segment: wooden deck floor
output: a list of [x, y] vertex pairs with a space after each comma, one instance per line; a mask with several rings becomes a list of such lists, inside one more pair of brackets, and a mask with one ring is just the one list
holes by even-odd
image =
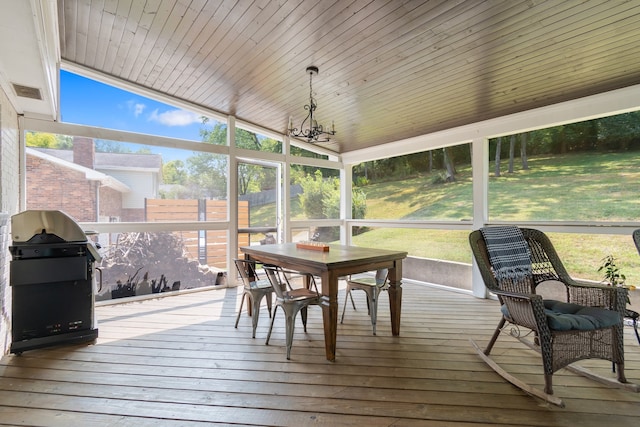
[[[498, 321], [497, 302], [411, 283], [404, 285], [401, 337], [391, 336], [386, 295], [382, 296], [377, 337], [372, 335], [363, 295], [357, 295], [358, 312], [348, 306], [344, 325], [339, 325], [337, 359], [333, 364], [325, 359], [320, 308], [309, 309], [309, 327], [306, 336], [298, 323], [290, 362], [285, 358], [283, 317], [278, 317], [270, 345], [264, 345], [269, 319], [263, 308], [256, 340], [251, 338], [251, 320], [243, 312], [238, 329], [233, 328], [240, 288], [222, 289], [97, 308], [99, 339], [95, 345], [63, 346], [4, 356], [0, 364], [0, 425], [61, 426], [137, 426], [273, 425], [292, 426], [322, 425], [335, 426], [474, 426], [497, 425], [520, 426], [637, 426], [640, 419], [640, 394], [608, 388], [564, 370], [554, 376], [555, 394], [565, 400], [566, 408], [553, 407], [518, 390], [490, 370], [475, 354], [468, 340], [471, 336], [483, 346]], [[539, 358], [505, 335], [500, 339], [494, 355], [508, 370], [533, 384], [542, 385]], [[640, 348], [630, 327], [626, 330], [627, 379], [640, 384]], [[612, 370], [608, 362], [592, 361], [586, 364], [605, 374]]]

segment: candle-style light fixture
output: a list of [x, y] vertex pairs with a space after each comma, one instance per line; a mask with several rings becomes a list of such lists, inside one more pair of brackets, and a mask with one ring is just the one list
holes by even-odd
[[307, 115], [300, 125], [300, 129], [293, 127], [293, 118], [290, 118], [288, 130], [289, 136], [308, 139], [306, 141], [310, 143], [325, 142], [331, 141], [329, 137], [336, 134], [333, 121], [330, 130], [325, 130], [323, 126], [318, 124], [314, 117], [314, 113], [317, 108], [317, 103], [313, 97], [312, 84], [312, 79], [314, 75], [318, 75], [319, 69], [315, 66], [308, 66], [305, 71], [309, 74], [310, 85], [309, 104], [305, 105], [304, 109], [308, 111]]

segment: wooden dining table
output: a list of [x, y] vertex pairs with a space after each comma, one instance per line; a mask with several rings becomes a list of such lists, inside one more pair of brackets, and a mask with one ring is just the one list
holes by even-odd
[[392, 334], [396, 336], [400, 334], [401, 305], [402, 295], [401, 281], [402, 275], [402, 260], [407, 257], [407, 252], [362, 247], [330, 244], [328, 251], [300, 248], [294, 243], [283, 243], [241, 247], [240, 250], [244, 253], [246, 258], [265, 264], [277, 265], [288, 269], [310, 274], [321, 277], [321, 302], [325, 340], [326, 358], [330, 361], [334, 361], [336, 356], [336, 344], [338, 309], [338, 282], [340, 277], [384, 268], [388, 268], [389, 287], [388, 291], [389, 297]]

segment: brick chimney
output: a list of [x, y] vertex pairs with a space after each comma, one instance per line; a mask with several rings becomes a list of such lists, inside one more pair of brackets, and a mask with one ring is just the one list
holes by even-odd
[[82, 166], [92, 169], [94, 169], [95, 151], [95, 147], [92, 138], [73, 136], [73, 162]]

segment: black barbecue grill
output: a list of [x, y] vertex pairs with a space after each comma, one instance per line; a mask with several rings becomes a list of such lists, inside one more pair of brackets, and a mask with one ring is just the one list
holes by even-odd
[[14, 215], [11, 220], [13, 242], [9, 249], [12, 255], [10, 266], [10, 285], [12, 289], [12, 342], [10, 352], [15, 353], [62, 343], [74, 343], [94, 341], [99, 336], [94, 313], [95, 263], [101, 259], [95, 246], [73, 219], [61, 211], [31, 210]]

